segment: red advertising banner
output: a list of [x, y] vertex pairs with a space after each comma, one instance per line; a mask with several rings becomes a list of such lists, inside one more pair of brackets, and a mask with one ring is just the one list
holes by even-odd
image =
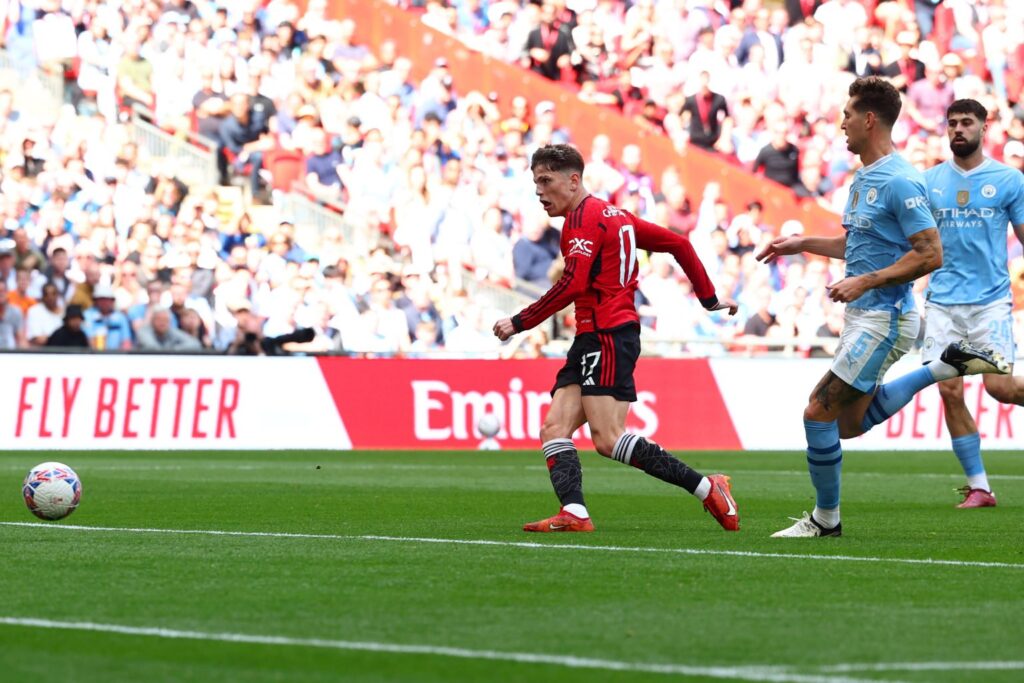
[[[554, 378], [563, 360], [454, 361], [440, 360], [377, 360], [368, 362], [355, 359], [322, 358], [319, 362], [329, 390], [351, 440], [356, 448], [474, 448], [481, 438], [474, 426], [482, 415], [492, 412], [501, 424], [500, 441], [505, 448], [537, 448]], [[654, 439], [667, 448], [708, 449], [739, 449], [741, 445], [707, 360], [640, 359], [636, 373], [638, 396], [627, 419], [627, 429]], [[582, 448], [592, 447], [585, 429], [576, 435]]]

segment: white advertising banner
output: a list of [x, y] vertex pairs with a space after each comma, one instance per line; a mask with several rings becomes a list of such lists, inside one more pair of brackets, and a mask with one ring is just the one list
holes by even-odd
[[0, 448], [21, 449], [301, 449], [346, 449], [352, 447], [316, 360], [305, 358], [276, 358], [272, 360], [236, 357], [113, 355], [11, 355], [0, 355]]
[[[806, 446], [802, 423], [802, 412], [813, 389], [830, 366], [831, 359], [741, 359], [724, 358], [710, 360], [712, 370], [743, 447], [748, 450], [803, 450]], [[933, 385], [922, 391], [901, 411], [863, 436], [843, 441], [844, 450], [948, 450], [951, 446], [943, 415], [942, 401], [937, 387]], [[965, 400], [978, 425], [985, 449], [1018, 450], [1024, 442], [1024, 408], [1000, 404], [987, 394], [981, 376], [965, 377]], [[887, 382], [921, 366], [919, 355], [911, 355], [900, 360], [887, 372]]]

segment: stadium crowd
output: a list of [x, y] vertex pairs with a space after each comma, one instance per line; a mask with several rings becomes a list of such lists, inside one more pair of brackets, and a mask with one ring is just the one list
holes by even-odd
[[[18, 86], [0, 92], [0, 348], [74, 344], [101, 349], [206, 349], [236, 353], [274, 352], [272, 340], [300, 328], [313, 329], [313, 340], [291, 348], [371, 354], [542, 355], [551, 351], [550, 334], [572, 334], [571, 314], [556, 330], [534, 330], [513, 350], [501, 349], [488, 330], [498, 315], [468, 293], [464, 275], [504, 288], [527, 282], [545, 289], [558, 274], [558, 232], [534, 199], [528, 158], [541, 145], [572, 140], [588, 153], [585, 183], [591, 192], [690, 237], [720, 290], [743, 304], [734, 322], [708, 317], [673, 261], [656, 256], [644, 261], [638, 303], [662, 353], [716, 354], [735, 348], [737, 338], [801, 338], [800, 350], [815, 354], [808, 338], [838, 336], [842, 312], [826, 298], [825, 285], [842, 277], [842, 263], [791, 258], [769, 269], [753, 260], [757, 246], [777, 235], [803, 232], [801, 223], [766, 224], [756, 197], [743, 207], [726, 206], [719, 186], [683, 187], [674, 168], [653, 178], [634, 144], [615, 150], [607, 137], [576, 141], [560, 126], [556, 104], [519, 95], [463, 91], [441, 58], [422, 81], [411, 79], [412, 64], [394, 42], [366, 46], [352, 20], [327, 17], [324, 0], [311, 0], [303, 13], [292, 1], [242, 2], [24, 2], [3, 36], [8, 60], [66, 76], [66, 104], [47, 116], [27, 117]], [[994, 0], [725, 2], [706, 0], [546, 0], [542, 2], [425, 0], [403, 3], [433, 29], [455, 35], [471, 47], [563, 83], [585, 101], [619, 109], [644, 129], [662, 131], [679, 150], [697, 144], [838, 212], [855, 168], [837, 125], [848, 83], [858, 75], [887, 75], [907, 94], [896, 141], [909, 160], [924, 169], [948, 157], [943, 113], [954, 97], [975, 96], [992, 111], [985, 148], [990, 155], [1024, 169], [1023, 33], [1024, 5]], [[187, 185], [176, 168], [146, 155], [128, 126], [133, 106], [180, 138], [195, 136], [217, 152], [222, 184], [244, 184], [251, 205], [226, 208], [224, 188]], [[293, 218], [262, 206], [268, 196], [294, 188], [344, 210], [344, 223], [303, 244]], [[1024, 260], [1016, 240], [1011, 244], [1017, 310], [1024, 308]]]

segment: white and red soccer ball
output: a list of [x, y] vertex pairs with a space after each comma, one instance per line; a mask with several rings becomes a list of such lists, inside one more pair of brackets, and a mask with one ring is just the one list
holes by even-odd
[[65, 518], [73, 512], [80, 502], [82, 491], [82, 484], [77, 474], [67, 465], [57, 462], [44, 462], [32, 468], [24, 480], [23, 489], [24, 500], [29, 510], [40, 519], [55, 520]]

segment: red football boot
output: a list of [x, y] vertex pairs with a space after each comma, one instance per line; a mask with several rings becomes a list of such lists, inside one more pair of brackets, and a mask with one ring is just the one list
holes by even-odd
[[739, 531], [739, 518], [737, 506], [731, 494], [730, 478], [722, 473], [708, 476], [711, 486], [711, 491], [703, 503], [704, 509], [711, 514], [726, 531]]
[[524, 524], [523, 530], [529, 532], [590, 532], [594, 531], [594, 526], [590, 518], [580, 518], [561, 509], [555, 516], [535, 522]]
[[955, 490], [959, 493], [964, 496], [964, 500], [955, 507], [962, 509], [993, 507], [997, 505], [996, 498], [992, 492], [981, 489], [971, 488], [968, 485]]

